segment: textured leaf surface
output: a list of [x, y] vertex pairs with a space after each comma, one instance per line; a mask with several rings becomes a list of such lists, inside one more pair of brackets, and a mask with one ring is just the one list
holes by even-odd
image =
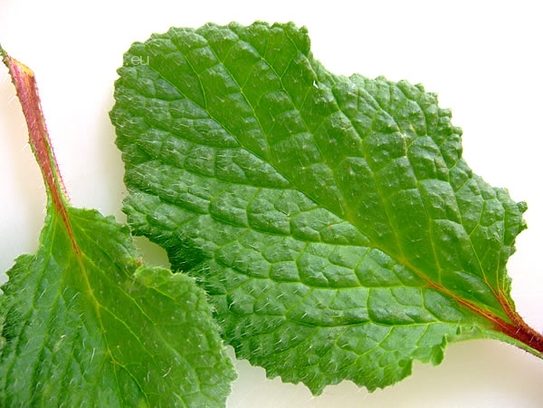
[[473, 173], [461, 157], [461, 131], [450, 123], [450, 111], [438, 108], [436, 96], [406, 82], [393, 83], [383, 78], [343, 77], [329, 73], [312, 56], [306, 31], [292, 26], [257, 23], [248, 27], [207, 25], [199, 29], [172, 29], [164, 35], [153, 35], [146, 43], [135, 43], [126, 55], [116, 86], [116, 104], [111, 114], [126, 167], [125, 181], [131, 193], [124, 205], [131, 226], [167, 249], [174, 268], [185, 270], [198, 278], [211, 295], [225, 337], [240, 356], [266, 368], [269, 376], [280, 375], [285, 381], [304, 382], [317, 394], [327, 385], [348, 379], [371, 390], [394, 383], [410, 373], [413, 360], [439, 363], [446, 343], [471, 337], [504, 337], [517, 322], [505, 267], [517, 234], [525, 227], [521, 217], [526, 205], [513, 202], [505, 190], [493, 188]]
[[132, 247], [127, 229], [93, 211], [69, 209], [71, 223], [80, 254], [74, 252], [70, 238], [62, 224], [55, 215], [49, 215], [37, 254], [21, 256], [9, 274], [10, 280], [3, 288], [5, 294], [0, 298], [4, 323], [3, 335], [6, 340], [0, 365], [1, 399], [6, 405], [30, 405], [136, 406], [140, 404], [155, 406], [190, 406], [223, 403], [229, 389], [229, 382], [234, 376], [231, 365], [222, 348], [204, 294], [189, 277], [182, 274], [174, 275], [168, 270], [141, 265]]
[[2, 288], [4, 295], [0, 296], [4, 343], [0, 363], [0, 398], [3, 406], [203, 406], [222, 406], [229, 391], [229, 382], [235, 377], [230, 360], [226, 357], [204, 293], [188, 276], [142, 265], [132, 245], [128, 229], [94, 211], [67, 208], [78, 252], [61, 219], [50, 207], [37, 254], [20, 256], [8, 274], [10, 279]]

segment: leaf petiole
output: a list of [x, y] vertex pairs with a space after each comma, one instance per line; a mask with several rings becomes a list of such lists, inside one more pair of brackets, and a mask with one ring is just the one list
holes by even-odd
[[29, 142], [43, 176], [48, 196], [52, 201], [54, 208], [60, 215], [72, 241], [74, 249], [79, 252], [69, 220], [66, 207], [69, 200], [57, 163], [46, 125], [34, 72], [24, 64], [12, 57], [0, 46], [0, 52], [3, 62], [7, 66], [19, 100], [20, 101], [29, 132]]

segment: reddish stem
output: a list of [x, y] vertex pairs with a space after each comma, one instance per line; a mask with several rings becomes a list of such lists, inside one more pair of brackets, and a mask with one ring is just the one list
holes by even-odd
[[517, 313], [509, 302], [503, 301], [504, 297], [499, 297], [500, 301], [505, 311], [513, 323], [514, 324], [507, 323], [502, 321], [502, 324], [496, 326], [497, 330], [527, 345], [543, 354], [543, 335], [533, 329], [525, 323], [521, 316]]
[[68, 200], [50, 140], [41, 106], [37, 85], [33, 71], [25, 65], [10, 56], [0, 47], [0, 53], [5, 64], [8, 68], [25, 117], [29, 132], [29, 142], [42, 173], [48, 194], [56, 211], [61, 217], [70, 237], [73, 246], [77, 253], [80, 252], [75, 240], [68, 216], [66, 205]]
[[[511, 322], [506, 321], [489, 311], [483, 309], [471, 302], [459, 297], [442, 286], [429, 282], [430, 286], [438, 290], [451, 296], [461, 305], [489, 321], [494, 326], [494, 330], [504, 334], [509, 337], [517, 340], [535, 350], [543, 355], [543, 335], [532, 328], [527, 324], [508, 301], [506, 296], [500, 293], [494, 293]], [[543, 358], [540, 354], [538, 356]]]

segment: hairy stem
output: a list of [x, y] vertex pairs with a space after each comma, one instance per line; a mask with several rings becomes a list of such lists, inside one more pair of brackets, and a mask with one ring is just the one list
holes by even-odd
[[73, 238], [73, 232], [68, 218], [66, 206], [68, 199], [51, 144], [42, 109], [35, 76], [32, 70], [6, 53], [0, 45], [0, 54], [4, 63], [8, 67], [11, 78], [16, 90], [17, 96], [20, 101], [29, 132], [29, 142], [43, 176], [49, 198], [52, 202], [55, 209], [60, 215], [72, 241], [75, 250], [79, 253], [79, 249]]
[[[507, 301], [502, 301], [501, 303], [504, 309], [513, 323], [513, 324], [502, 322], [502, 325], [497, 325], [497, 329], [508, 336], [521, 342], [543, 354], [543, 335], [529, 326]], [[540, 354], [538, 357], [542, 357]]]

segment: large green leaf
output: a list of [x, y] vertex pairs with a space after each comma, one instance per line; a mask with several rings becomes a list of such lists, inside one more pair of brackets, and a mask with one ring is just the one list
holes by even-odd
[[538, 354], [542, 343], [514, 311], [505, 264], [514, 250], [514, 238], [525, 226], [522, 216], [526, 204], [513, 202], [505, 190], [493, 188], [472, 172], [461, 156], [461, 131], [450, 123], [451, 112], [438, 107], [436, 96], [406, 82], [394, 83], [383, 78], [369, 79], [357, 75], [347, 78], [329, 73], [311, 55], [307, 32], [292, 25], [256, 23], [246, 28], [235, 23], [225, 27], [209, 24], [197, 30], [174, 28], [128, 50], [116, 84], [116, 103], [111, 114], [126, 167], [125, 182], [131, 194], [124, 203], [129, 222], [137, 234], [144, 234], [167, 249], [174, 268], [185, 270], [197, 278], [210, 293], [226, 340], [233, 345], [238, 355], [266, 368], [269, 376], [280, 375], [285, 381], [304, 382], [317, 394], [326, 386], [347, 378], [371, 390], [394, 383], [409, 374], [413, 360], [440, 363], [446, 342], [475, 337], [491, 337], [509, 341]]
[[45, 125], [33, 73], [28, 68], [10, 57], [0, 47], [0, 53], [10, 70], [29, 127], [30, 143], [42, 172], [48, 196], [46, 219], [36, 254], [20, 256], [9, 273], [9, 280], [2, 288], [3, 293], [0, 297], [0, 406], [5, 407], [87, 406], [92, 407], [168, 407], [223, 406], [230, 389], [230, 382], [235, 378], [232, 363], [226, 354], [204, 292], [195, 283], [193, 278], [164, 269], [146, 266], [135, 251], [128, 227], [116, 223], [113, 217], [104, 217], [96, 211], [73, 208], [68, 204]]

